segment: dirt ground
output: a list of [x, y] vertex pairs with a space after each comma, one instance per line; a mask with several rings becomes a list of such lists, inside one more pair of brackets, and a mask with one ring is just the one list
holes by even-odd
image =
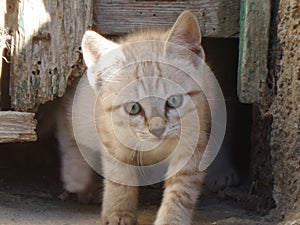
[[[53, 224], [66, 225], [85, 225], [100, 224], [100, 214], [101, 206], [96, 204], [92, 205], [86, 205], [78, 203], [75, 197], [71, 195], [64, 200], [61, 199], [63, 191], [61, 183], [58, 178], [58, 172], [50, 172], [26, 170], [15, 170], [2, 168], [0, 174], [0, 225], [13, 225], [17, 224], [28, 225], [36, 225], [40, 224], [47, 225]], [[221, 194], [213, 194], [205, 191], [199, 201], [195, 215], [193, 225], [207, 225], [211, 224], [216, 225], [253, 225], [276, 224], [270, 221], [266, 221], [255, 212], [249, 209], [249, 202], [240, 202], [236, 200], [240, 197], [230, 198], [230, 190]], [[138, 225], [147, 225], [152, 224], [161, 198], [161, 193], [160, 188], [154, 187], [144, 187], [141, 191], [141, 195], [138, 218]], [[248, 203], [248, 209], [245, 207]]]

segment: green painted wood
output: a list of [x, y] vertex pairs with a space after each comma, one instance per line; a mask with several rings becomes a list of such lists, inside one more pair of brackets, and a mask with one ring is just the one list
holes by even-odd
[[259, 101], [260, 93], [260, 88], [265, 81], [268, 73], [267, 64], [268, 54], [271, 8], [271, 0], [241, 0], [240, 17], [240, 32], [239, 55], [238, 82], [238, 91], [237, 89], [239, 100], [243, 103], [253, 103]]

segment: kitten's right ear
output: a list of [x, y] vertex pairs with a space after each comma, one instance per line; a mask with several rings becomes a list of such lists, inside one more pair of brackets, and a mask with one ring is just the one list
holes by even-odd
[[115, 48], [119, 46], [113, 42], [108, 40], [97, 33], [93, 31], [86, 31], [83, 37], [82, 41], [82, 45], [83, 58], [88, 68], [99, 61], [100, 57], [104, 55]]
[[[197, 18], [189, 11], [185, 11], [180, 14], [180, 15], [173, 26], [169, 33], [167, 40], [167, 46], [169, 42], [187, 49], [196, 54], [201, 58], [202, 58], [204, 61], [205, 57], [204, 51], [201, 45], [201, 40], [202, 40], [200, 27], [199, 26]], [[178, 48], [174, 51], [170, 46], [169, 50], [175, 54], [178, 54], [184, 56], [182, 57], [187, 57], [188, 53], [187, 51], [183, 51]]]

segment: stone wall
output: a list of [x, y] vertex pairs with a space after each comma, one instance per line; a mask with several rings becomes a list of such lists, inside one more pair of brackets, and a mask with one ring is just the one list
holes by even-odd
[[274, 191], [273, 195], [279, 209], [292, 213], [300, 209], [300, 2], [297, 0], [281, 0], [280, 4], [279, 13], [278, 35], [280, 43], [279, 44], [282, 49], [282, 57], [279, 62], [280, 69], [278, 71], [277, 94], [270, 109], [273, 116], [272, 131], [270, 140], [272, 160], [274, 163]]
[[264, 196], [264, 204], [274, 199], [276, 206], [274, 215], [279, 215], [279, 219], [290, 220], [295, 220], [300, 209], [300, 0], [277, 0], [273, 1], [274, 26], [271, 32], [271, 38], [269, 74], [264, 90], [262, 90], [261, 101], [254, 106], [254, 112], [252, 138], [253, 143], [252, 166], [252, 179], [257, 191]]

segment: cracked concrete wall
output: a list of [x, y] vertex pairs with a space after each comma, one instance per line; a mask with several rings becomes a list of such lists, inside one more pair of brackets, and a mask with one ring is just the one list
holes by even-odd
[[253, 143], [252, 164], [252, 179], [257, 191], [265, 197], [264, 204], [274, 199], [276, 206], [276, 215], [285, 220], [291, 219], [292, 220], [297, 219], [297, 213], [300, 209], [300, 0], [282, 0], [278, 1], [274, 0], [273, 4], [277, 4], [274, 22], [276, 27], [271, 32], [271, 42], [275, 43], [270, 49], [270, 62], [269, 75], [265, 87], [262, 91], [261, 96], [261, 101], [254, 106], [254, 112], [252, 138]]
[[273, 195], [274, 199], [277, 204], [278, 209], [289, 212], [286, 215], [300, 209], [300, 2], [297, 0], [281, 0], [279, 7], [278, 26], [278, 32], [279, 44], [282, 50], [282, 57], [279, 62], [279, 66], [277, 86], [277, 94], [271, 107], [270, 112], [273, 116], [272, 130], [270, 142], [272, 159], [274, 163], [274, 190]]

